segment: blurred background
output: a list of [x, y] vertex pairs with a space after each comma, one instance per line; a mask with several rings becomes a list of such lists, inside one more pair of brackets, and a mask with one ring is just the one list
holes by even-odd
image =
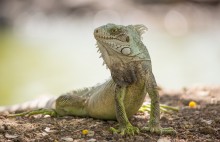
[[153, 70], [158, 83], [161, 87], [175, 89], [196, 85], [220, 85], [220, 80], [219, 76], [220, 70], [220, 5], [218, 0], [110, 0], [103, 1], [93, 0], [7, 0], [0, 0], [0, 105], [6, 105], [23, 102], [44, 95], [58, 95], [76, 89], [92, 86], [105, 81], [110, 77], [109, 71], [103, 66], [95, 47], [95, 40], [93, 36], [93, 29], [104, 24], [111, 23], [127, 25], [132, 24], [143, 24], [147, 26], [149, 30], [143, 36], [143, 41], [148, 48], [153, 62]]

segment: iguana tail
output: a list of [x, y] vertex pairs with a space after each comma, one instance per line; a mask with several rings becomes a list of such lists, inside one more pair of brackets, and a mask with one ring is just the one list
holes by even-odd
[[55, 106], [55, 101], [57, 97], [41, 97], [41, 98], [34, 100], [19, 104], [8, 106], [0, 106], [0, 113], [7, 112], [11, 112], [24, 111], [36, 109], [45, 108], [53, 108], [54, 110]]

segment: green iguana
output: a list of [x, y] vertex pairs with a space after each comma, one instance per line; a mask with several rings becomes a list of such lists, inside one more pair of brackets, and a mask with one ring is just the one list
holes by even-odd
[[[153, 73], [152, 74], [151, 60], [147, 49], [143, 43], [141, 35], [148, 29], [143, 25], [131, 25], [125, 26], [112, 24], [109, 24], [99, 27], [94, 30], [94, 36], [97, 41], [97, 47], [100, 52], [104, 62], [110, 70], [112, 78], [101, 85], [79, 91], [75, 91], [62, 95], [56, 99], [49, 100], [44, 107], [50, 108], [48, 109], [43, 109], [35, 110], [18, 114], [14, 114], [14, 116], [18, 116], [40, 114], [48, 114], [54, 116], [64, 116], [68, 115], [84, 117], [90, 117], [107, 120], [117, 120], [119, 123], [119, 128], [110, 128], [115, 133], [119, 133], [123, 135], [132, 135], [139, 132], [139, 129], [130, 123], [128, 118], [135, 114], [143, 104], [146, 94], [148, 93], [151, 99], [151, 104], [150, 119], [147, 127], [144, 127], [142, 130], [153, 132], [160, 134], [174, 134], [175, 130], [171, 128], [162, 128], [160, 125], [160, 114], [159, 95], [156, 82]], [[8, 110], [10, 110], [9, 106]]]

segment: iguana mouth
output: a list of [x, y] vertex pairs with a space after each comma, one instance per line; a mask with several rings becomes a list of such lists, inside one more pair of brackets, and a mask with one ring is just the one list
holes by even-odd
[[107, 36], [96, 34], [95, 33], [95, 37], [101, 39], [107, 39], [111, 40], [112, 39], [116, 39], [117, 40], [115, 37]]
[[94, 35], [97, 41], [98, 40], [102, 41], [105, 40], [114, 40], [112, 42], [118, 41], [122, 43], [122, 44], [125, 43], [129, 43], [130, 39], [129, 36], [125, 35], [124, 33], [117, 35], [113, 36], [109, 35], [109, 37], [107, 33], [100, 33], [102, 34], [94, 32]]

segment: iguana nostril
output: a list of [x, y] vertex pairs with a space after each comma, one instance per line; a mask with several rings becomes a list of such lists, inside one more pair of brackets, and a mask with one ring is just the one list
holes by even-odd
[[98, 30], [95, 30], [95, 33], [98, 33]]
[[127, 36], [126, 39], [127, 42], [131, 41], [130, 40], [129, 36]]

